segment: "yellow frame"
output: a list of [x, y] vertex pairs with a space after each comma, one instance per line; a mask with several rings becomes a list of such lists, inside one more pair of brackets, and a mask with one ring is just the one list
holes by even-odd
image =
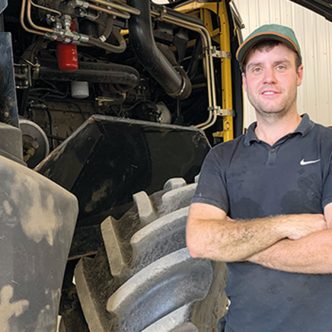
[[[220, 46], [220, 51], [225, 52], [225, 54], [230, 54], [231, 50], [230, 33], [229, 18], [227, 12], [225, 0], [218, 2], [202, 2], [194, 1], [185, 3], [181, 6], [177, 7], [176, 11], [193, 14], [201, 18], [206, 28], [207, 28], [212, 39], [218, 42]], [[232, 89], [231, 58], [229, 57], [224, 57], [220, 59], [221, 71], [221, 85], [222, 89], [221, 93], [222, 103], [221, 108], [227, 110], [233, 110]], [[223, 137], [224, 142], [234, 139], [234, 131], [233, 116], [229, 115], [222, 116], [223, 126], [223, 131], [213, 133], [213, 137]], [[212, 15], [216, 15], [219, 16], [221, 29], [213, 30], [212, 21]]]

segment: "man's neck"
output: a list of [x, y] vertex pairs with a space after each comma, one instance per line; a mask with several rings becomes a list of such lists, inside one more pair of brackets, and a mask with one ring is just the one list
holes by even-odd
[[257, 115], [257, 125], [255, 131], [256, 135], [258, 139], [267, 143], [271, 145], [275, 144], [278, 140], [290, 133], [294, 132], [296, 128], [297, 128], [301, 121], [301, 116], [297, 113], [291, 113], [279, 118], [263, 118]]

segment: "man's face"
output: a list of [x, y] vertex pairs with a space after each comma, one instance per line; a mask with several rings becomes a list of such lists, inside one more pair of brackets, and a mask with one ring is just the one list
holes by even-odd
[[296, 111], [296, 105], [297, 87], [301, 84], [303, 75], [303, 67], [296, 68], [296, 54], [286, 46], [281, 43], [273, 47], [265, 47], [249, 53], [243, 76], [243, 84], [248, 96], [250, 102], [255, 108], [258, 117], [281, 117], [285, 114], [291, 111]]

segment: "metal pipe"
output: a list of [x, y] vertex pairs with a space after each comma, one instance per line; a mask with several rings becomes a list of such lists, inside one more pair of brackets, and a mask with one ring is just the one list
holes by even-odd
[[42, 6], [35, 3], [31, 0], [31, 5], [37, 8], [47, 11], [51, 12], [60, 16], [63, 14], [61, 12], [54, 9]]
[[126, 5], [118, 4], [116, 3], [103, 0], [89, 0], [92, 2], [98, 3], [106, 6], [120, 10], [126, 12], [130, 14], [136, 15], [140, 15], [140, 10], [137, 9], [133, 7]]
[[203, 26], [192, 22], [188, 22], [172, 15], [164, 12], [161, 14], [155, 11], [151, 11], [152, 14], [157, 17], [161, 20], [181, 26], [190, 30], [198, 32], [201, 36], [203, 47], [205, 50], [205, 61], [207, 80], [208, 96], [209, 114], [208, 119], [204, 122], [195, 126], [203, 130], [204, 130], [211, 126], [216, 122], [217, 118], [217, 109], [216, 96], [214, 74], [214, 68], [212, 56], [212, 45], [211, 38], [207, 29]]
[[35, 29], [41, 31], [39, 32], [53, 33], [53, 30], [51, 29], [36, 25], [32, 20], [31, 15], [31, 0], [27, 0], [27, 18], [30, 25]]
[[45, 36], [45, 33], [39, 32], [41, 31], [33, 30], [27, 27], [24, 21], [25, 14], [26, 0], [22, 0], [22, 4], [21, 8], [20, 19], [21, 24], [24, 30], [30, 33], [36, 34], [38, 35]]
[[122, 13], [116, 10], [113, 10], [98, 6], [92, 4], [88, 4], [88, 7], [94, 10], [99, 11], [106, 13], [110, 15], [112, 15], [126, 19], [129, 19], [130, 17], [131, 16], [127, 13]]
[[[208, 119], [204, 122], [195, 126], [203, 130], [204, 130], [210, 127], [216, 122], [217, 118], [217, 108], [215, 87], [214, 70], [213, 60], [211, 52], [212, 50], [212, 45], [210, 36], [208, 31], [205, 27], [189, 22], [185, 22], [182, 26], [196, 31], [200, 33], [202, 37], [203, 44], [205, 47], [205, 54], [206, 52], [205, 61], [205, 65], [207, 69], [206, 71], [207, 79], [208, 94], [209, 114]], [[169, 19], [180, 26], [182, 20], [171, 16], [165, 15], [165, 19]]]

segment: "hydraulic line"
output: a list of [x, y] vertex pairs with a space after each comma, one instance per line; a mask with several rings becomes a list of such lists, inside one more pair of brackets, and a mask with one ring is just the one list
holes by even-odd
[[113, 44], [103, 42], [100, 38], [89, 37], [89, 40], [85, 43], [87, 44], [101, 48], [105, 50], [110, 53], [123, 53], [125, 50], [127, 45], [123, 37], [120, 33], [118, 29], [114, 29], [113, 31], [113, 35], [116, 39], [119, 44], [120, 45], [111, 45]]
[[62, 14], [60, 11], [47, 7], [39, 5], [35, 3], [31, 0], [29, 1], [31, 1], [31, 5], [34, 7], [41, 9], [45, 11], [51, 12], [59, 16], [63, 15]]
[[110, 15], [112, 15], [123, 18], [124, 19], [129, 19], [130, 17], [131, 16], [127, 13], [122, 13], [116, 10], [113, 10], [91, 4], [88, 4], [88, 8], [90, 8], [94, 10], [106, 13]]
[[113, 16], [111, 16], [107, 18], [107, 20], [105, 28], [103, 32], [98, 38], [99, 39], [103, 42], [107, 40], [110, 36], [112, 32], [113, 28], [114, 19]]
[[92, 2], [104, 5], [108, 7], [114, 8], [127, 13], [135, 15], [140, 15], [140, 10], [137, 9], [124, 4], [118, 4], [116, 3], [103, 0], [89, 0]]
[[27, 27], [24, 20], [25, 16], [26, 6], [26, 0], [22, 0], [21, 10], [20, 17], [20, 21], [23, 28], [25, 30], [30, 33], [36, 34], [38, 35], [45, 36], [46, 33], [44, 33], [40, 31], [31, 29]]
[[211, 38], [208, 31], [204, 26], [192, 21], [187, 21], [183, 19], [177, 15], [176, 16], [168, 12], [167, 8], [165, 8], [165, 11], [161, 14], [156, 11], [151, 12], [154, 16], [166, 22], [172, 23], [177, 25], [199, 33], [201, 37], [203, 48], [205, 51], [205, 62], [207, 79], [208, 97], [209, 114], [208, 119], [204, 122], [195, 126], [203, 130], [204, 130], [213, 125], [216, 121], [218, 116], [217, 113], [217, 109], [216, 96], [214, 74], [214, 69], [212, 55], [212, 45]]
[[27, 17], [28, 21], [31, 26], [32, 27], [37, 30], [41, 32], [49, 33], [53, 33], [53, 30], [49, 28], [47, 28], [40, 26], [36, 25], [32, 20], [31, 15], [31, 0], [27, 0]]

